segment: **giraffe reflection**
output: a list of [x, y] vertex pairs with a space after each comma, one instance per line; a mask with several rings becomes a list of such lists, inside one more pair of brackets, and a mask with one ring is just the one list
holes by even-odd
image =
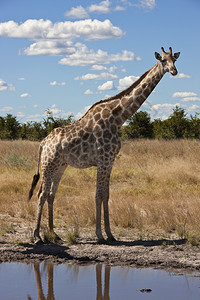
[[97, 295], [96, 299], [99, 300], [110, 300], [109, 294], [110, 280], [110, 269], [111, 267], [107, 265], [105, 267], [104, 285], [104, 292], [103, 294], [102, 285], [102, 264], [97, 264], [96, 267], [96, 273], [97, 291]]
[[[34, 270], [37, 287], [38, 296], [38, 300], [55, 300], [53, 286], [53, 270], [54, 266], [52, 263], [44, 264], [44, 268], [45, 267], [47, 266], [48, 280], [48, 287], [47, 296], [45, 297], [43, 290], [41, 278], [40, 265], [40, 263], [35, 263], [34, 266]], [[28, 300], [32, 300], [32, 299], [29, 295]]]
[[[53, 283], [54, 281], [54, 264], [50, 263], [44, 264], [44, 268], [48, 269], [47, 270], [48, 278], [48, 287], [47, 296], [45, 297], [42, 284], [41, 276], [40, 263], [35, 263], [33, 267], [34, 267], [34, 270], [36, 282], [37, 286], [38, 300], [55, 300]], [[107, 265], [105, 265], [104, 270], [105, 270], [104, 275], [104, 285], [103, 287], [102, 280], [102, 276], [103, 278], [102, 271], [102, 264], [97, 264], [96, 267], [96, 285], [97, 291], [96, 296], [96, 300], [110, 300], [109, 292], [110, 290], [110, 271], [111, 267]], [[29, 296], [28, 295], [28, 300], [32, 300], [33, 299]], [[76, 270], [77, 272], [77, 267]]]

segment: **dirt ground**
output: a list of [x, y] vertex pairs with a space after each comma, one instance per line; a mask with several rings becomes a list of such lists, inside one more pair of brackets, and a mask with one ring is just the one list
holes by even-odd
[[83, 264], [88, 263], [106, 263], [112, 265], [120, 265], [144, 267], [149, 267], [171, 269], [200, 270], [200, 246], [193, 246], [183, 239], [179, 238], [173, 234], [167, 238], [157, 235], [145, 237], [126, 230], [120, 232], [120, 237], [114, 232], [119, 241], [108, 244], [97, 244], [94, 232], [94, 228], [91, 229], [87, 228], [81, 230], [80, 235], [75, 244], [70, 244], [66, 241], [66, 229], [60, 229], [56, 231], [63, 240], [58, 244], [53, 243], [38, 245], [30, 242], [30, 228], [26, 228], [18, 225], [13, 228], [0, 239], [0, 262], [25, 262], [27, 263], [39, 261], [41, 262], [66, 263], [66, 262]]

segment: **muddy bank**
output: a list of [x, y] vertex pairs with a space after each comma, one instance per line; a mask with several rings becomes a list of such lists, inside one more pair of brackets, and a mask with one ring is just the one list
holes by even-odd
[[170, 268], [193, 270], [200, 270], [200, 246], [193, 246], [184, 240], [178, 239], [137, 240], [133, 241], [129, 240], [122, 240], [109, 244], [97, 244], [95, 238], [79, 238], [76, 245], [71, 245], [66, 242], [62, 242], [62, 244], [48, 244], [38, 245], [21, 241], [17, 243], [16, 242], [2, 241], [0, 243], [0, 262], [23, 262], [50, 261], [56, 263], [63, 263], [67, 262], [84, 264], [85, 263], [98, 263], [96, 262], [107, 263], [113, 265], [124, 265], [145, 267]]

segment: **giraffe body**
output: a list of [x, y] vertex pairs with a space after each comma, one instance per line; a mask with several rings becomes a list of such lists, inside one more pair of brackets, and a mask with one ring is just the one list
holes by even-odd
[[101, 229], [101, 207], [103, 202], [105, 231], [109, 240], [115, 240], [110, 229], [108, 208], [110, 175], [115, 158], [120, 150], [121, 144], [118, 135], [118, 131], [125, 121], [132, 116], [144, 102], [167, 71], [176, 76], [177, 72], [174, 63], [180, 53], [176, 53], [172, 55], [171, 47], [167, 54], [162, 47], [162, 55], [155, 53], [156, 57], [159, 61], [128, 88], [117, 95], [106, 100], [100, 101], [94, 104], [81, 119], [70, 125], [54, 129], [40, 144], [39, 155], [38, 173], [33, 181], [29, 196], [30, 199], [36, 184], [39, 179], [39, 167], [41, 163], [42, 180], [40, 189], [38, 194], [39, 202], [39, 208], [37, 220], [37, 225], [34, 234], [36, 241], [40, 241], [39, 230], [43, 205], [47, 198], [49, 211], [49, 229], [53, 232], [53, 203], [58, 186], [63, 173], [68, 165], [78, 168], [87, 168], [93, 166], [97, 166], [96, 204], [96, 232], [99, 242], [104, 241]]

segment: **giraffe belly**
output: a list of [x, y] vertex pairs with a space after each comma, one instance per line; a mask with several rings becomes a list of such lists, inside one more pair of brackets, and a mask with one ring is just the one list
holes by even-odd
[[73, 167], [80, 168], [86, 168], [97, 165], [96, 162], [97, 161], [96, 157], [97, 157], [96, 153], [96, 149], [95, 144], [91, 145], [90, 145], [84, 148], [82, 144], [81, 144], [74, 148], [70, 149], [70, 145], [68, 145], [67, 149], [64, 150], [64, 159], [65, 163]]

